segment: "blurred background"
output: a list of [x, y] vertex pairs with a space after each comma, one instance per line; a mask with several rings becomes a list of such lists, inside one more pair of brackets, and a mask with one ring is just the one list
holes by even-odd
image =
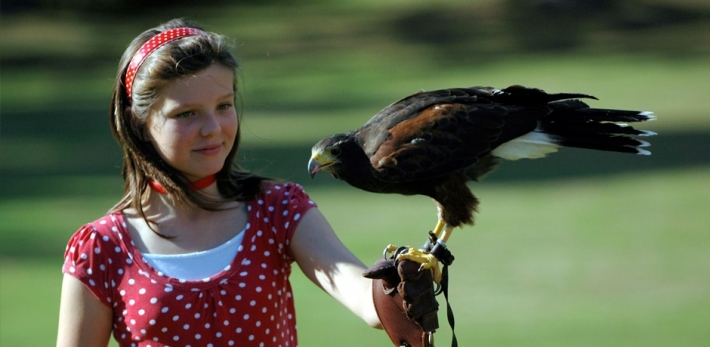
[[[237, 163], [248, 169], [302, 184], [324, 211], [340, 237], [366, 264], [374, 263], [387, 243], [419, 245], [435, 221], [435, 206], [425, 197], [378, 196], [362, 192], [324, 175], [311, 180], [305, 172], [311, 146], [323, 136], [354, 129], [391, 102], [417, 91], [477, 85], [505, 87], [516, 83], [553, 92], [581, 92], [599, 97], [591, 106], [654, 111], [659, 120], [640, 126], [660, 134], [652, 138], [651, 157], [566, 149], [545, 159], [506, 163], [471, 189], [483, 200], [477, 224], [454, 234], [450, 248], [457, 258], [451, 269], [451, 297], [461, 346], [710, 346], [710, 214], [710, 44], [710, 3], [704, 0], [481, 0], [469, 1], [405, 0], [303, 1], [294, 0], [210, 1], [208, 7], [185, 0], [71, 0], [2, 0], [0, 10], [0, 346], [52, 346], [56, 334], [62, 258], [67, 239], [82, 225], [103, 215], [122, 195], [121, 152], [109, 133], [108, 108], [118, 60], [129, 42], [142, 31], [181, 16], [234, 39], [235, 53], [241, 59], [240, 90], [243, 141]], [[389, 345], [384, 333], [367, 327], [293, 269], [301, 345]], [[448, 345], [451, 334], [442, 309], [437, 343]]]

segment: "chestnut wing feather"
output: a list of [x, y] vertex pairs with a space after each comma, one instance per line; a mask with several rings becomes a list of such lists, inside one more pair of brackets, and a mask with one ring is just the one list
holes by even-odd
[[469, 104], [477, 102], [480, 97], [485, 97], [490, 96], [490, 92], [489, 88], [464, 88], [438, 90], [427, 92], [421, 92], [413, 94], [395, 102], [382, 110], [375, 115], [365, 124], [360, 128], [355, 131], [358, 141], [368, 157], [372, 157], [382, 144], [389, 136], [389, 130], [393, 127], [412, 118], [419, 116], [421, 112], [437, 104], [456, 103]]
[[484, 155], [488, 154], [501, 133], [507, 109], [489, 103], [477, 104], [445, 103], [431, 106], [411, 117], [398, 123], [389, 129], [387, 137], [370, 158], [372, 166], [376, 169], [378, 178], [384, 181], [397, 182], [411, 182], [445, 176], [474, 164]]

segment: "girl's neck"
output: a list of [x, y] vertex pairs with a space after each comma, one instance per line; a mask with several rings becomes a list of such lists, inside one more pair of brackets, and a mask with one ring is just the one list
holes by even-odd
[[[188, 185], [191, 189], [196, 190], [205, 190], [210, 187], [214, 185], [216, 189], [216, 185], [213, 184], [216, 182], [216, 174], [213, 174], [197, 180], [189, 183]], [[158, 182], [154, 180], [150, 179], [148, 182], [149, 187], [156, 192], [164, 195], [168, 194], [166, 189]]]
[[[203, 209], [193, 204], [187, 205], [183, 205], [176, 202], [171, 195], [167, 194], [154, 193], [149, 195], [143, 205], [143, 211], [147, 219], [150, 223], [152, 231], [161, 237], [171, 239], [188, 237], [185, 232], [204, 234], [204, 229], [209, 228], [215, 219], [220, 219], [222, 214], [240, 207], [241, 203], [237, 201], [225, 201], [217, 211]], [[216, 184], [204, 189], [204, 194], [210, 194], [209, 190], [214, 189], [214, 195], [218, 195]], [[137, 216], [137, 211], [129, 210], [123, 211], [133, 216]]]
[[[207, 217], [211, 211], [203, 209], [193, 204], [184, 205], [179, 203], [156, 181], [152, 180], [148, 182], [152, 194], [148, 194], [142, 208], [149, 220], [183, 220], [188, 221]], [[219, 201], [221, 198], [216, 182], [216, 175], [211, 175], [193, 182], [188, 185], [192, 190], [199, 190], [199, 193]], [[227, 209], [236, 206], [234, 201], [224, 201], [222, 208]]]

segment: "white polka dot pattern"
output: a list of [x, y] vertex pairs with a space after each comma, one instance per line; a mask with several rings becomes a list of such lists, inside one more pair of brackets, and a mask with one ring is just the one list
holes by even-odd
[[126, 91], [129, 99], [132, 97], [132, 87], [135, 76], [138, 70], [145, 59], [149, 55], [158, 48], [172, 41], [185, 37], [199, 35], [205, 32], [195, 28], [183, 27], [166, 30], [156, 35], [143, 44], [133, 57], [130, 62], [126, 71], [125, 80]]
[[[112, 214], [84, 226], [72, 236], [66, 250], [63, 271], [79, 279], [105, 304], [113, 309], [113, 335], [121, 346], [164, 346], [168, 345], [195, 346], [272, 346], [297, 347], [295, 312], [289, 277], [292, 263], [288, 250], [288, 245], [298, 223], [299, 217], [315, 205], [298, 184], [268, 184], [264, 193], [248, 203], [249, 218], [244, 239], [234, 260], [221, 272], [203, 280], [184, 280], [168, 277], [156, 271], [143, 258], [126, 231], [122, 213]], [[269, 215], [268, 222], [263, 221]]]

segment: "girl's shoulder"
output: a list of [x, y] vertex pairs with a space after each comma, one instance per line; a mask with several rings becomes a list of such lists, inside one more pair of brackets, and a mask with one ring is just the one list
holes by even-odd
[[108, 214], [92, 222], [85, 224], [76, 231], [69, 239], [65, 252], [65, 260], [80, 258], [86, 258], [89, 253], [99, 254], [101, 250], [124, 248], [123, 242], [125, 226], [124, 217], [121, 212]]
[[127, 250], [127, 245], [124, 241], [123, 213], [111, 213], [84, 225], [75, 232], [68, 241], [64, 256], [63, 273], [70, 275], [78, 279], [90, 289], [94, 295], [107, 305], [111, 304], [111, 298], [113, 287], [119, 277], [125, 273], [124, 265], [133, 263], [133, 257]]
[[123, 236], [123, 231], [126, 228], [124, 212], [114, 212], [103, 216], [96, 220], [82, 226], [77, 232], [78, 233], [83, 231], [92, 233], [97, 236], [100, 236], [102, 240], [107, 242], [112, 240], [117, 241], [122, 240]]
[[249, 225], [247, 226], [256, 230], [257, 235], [261, 232], [271, 231], [276, 238], [276, 243], [281, 244], [288, 245], [302, 217], [306, 212], [312, 208], [317, 207], [299, 184], [288, 182], [265, 182], [262, 191], [254, 200], [249, 202], [247, 207], [249, 212]]
[[261, 192], [256, 196], [255, 201], [277, 200], [286, 198], [291, 199], [305, 199], [310, 200], [310, 199], [302, 186], [293, 182], [269, 181], [262, 182]]
[[295, 208], [297, 209], [306, 210], [316, 206], [316, 204], [299, 184], [291, 182], [286, 182], [268, 181], [263, 183], [263, 188], [254, 201], [257, 206], [265, 206], [271, 213], [276, 210], [291, 209]]

